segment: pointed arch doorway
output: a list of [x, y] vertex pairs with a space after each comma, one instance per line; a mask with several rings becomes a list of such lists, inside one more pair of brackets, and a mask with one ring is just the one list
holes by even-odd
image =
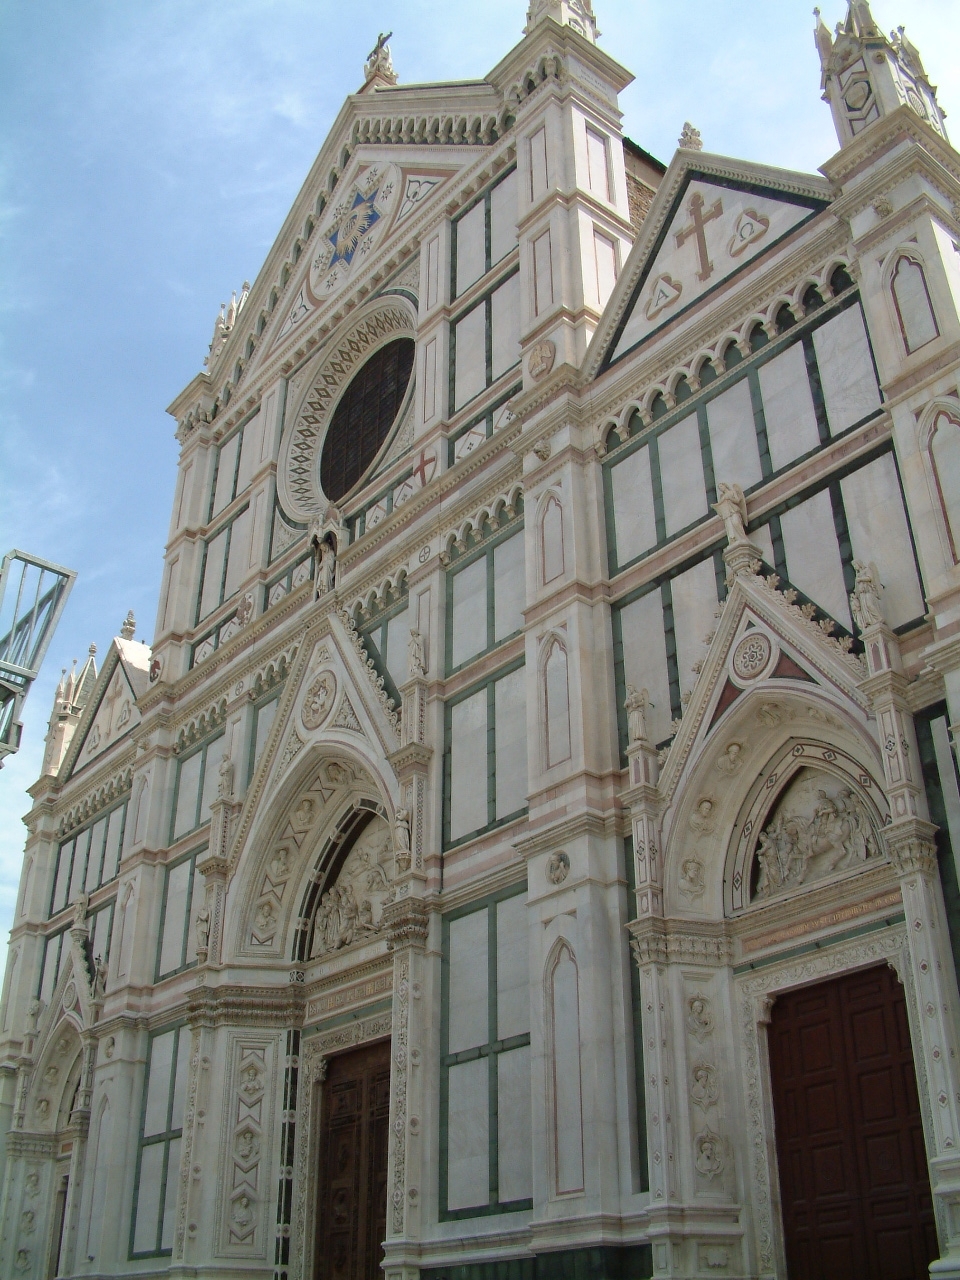
[[330, 1058], [321, 1091], [316, 1245], [314, 1280], [380, 1280], [385, 1235], [390, 1082], [390, 1040], [384, 1040]]
[[881, 965], [779, 995], [773, 1007], [768, 1040], [788, 1280], [823, 1280], [835, 1276], [850, 1280], [926, 1280], [929, 1262], [939, 1256], [904, 992], [892, 968]]

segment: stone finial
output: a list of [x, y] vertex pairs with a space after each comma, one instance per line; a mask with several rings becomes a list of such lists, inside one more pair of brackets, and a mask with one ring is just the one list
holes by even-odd
[[561, 26], [566, 25], [594, 44], [599, 34], [592, 8], [591, 0], [531, 0], [528, 8], [525, 34], [529, 34], [540, 22], [547, 18], [551, 18]]
[[391, 53], [388, 43], [392, 36], [393, 32], [385, 33], [380, 32], [375, 47], [370, 53], [364, 66], [365, 86], [377, 78], [389, 85], [397, 84], [397, 76], [393, 67]]
[[120, 632], [120, 637], [126, 640], [133, 640], [135, 636], [136, 622], [134, 612], [129, 610], [123, 623]]
[[703, 151], [703, 144], [700, 132], [688, 121], [685, 122], [680, 136], [678, 140], [678, 145], [680, 148], [698, 151]]

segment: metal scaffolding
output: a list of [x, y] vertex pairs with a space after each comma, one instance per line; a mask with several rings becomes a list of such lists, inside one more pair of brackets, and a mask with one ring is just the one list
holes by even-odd
[[36, 677], [76, 577], [76, 572], [15, 549], [5, 556], [0, 567], [0, 768], [5, 757], [19, 750], [22, 729], [21, 710], [32, 683]]

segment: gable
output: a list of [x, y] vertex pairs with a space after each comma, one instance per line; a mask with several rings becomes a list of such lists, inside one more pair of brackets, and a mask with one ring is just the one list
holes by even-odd
[[334, 295], [339, 292], [371, 262], [391, 234], [406, 225], [459, 170], [459, 165], [447, 168], [435, 164], [408, 162], [403, 164], [377, 161], [361, 165], [337, 187], [340, 197], [326, 209], [308, 247], [298, 278], [294, 282], [269, 349], [271, 353]]
[[99, 757], [140, 723], [140, 715], [136, 707], [136, 699], [149, 688], [150, 647], [143, 643], [118, 635], [113, 640], [102, 669], [96, 679], [63, 762], [64, 778], [69, 778]]
[[117, 663], [115, 670], [101, 696], [92, 721], [81, 743], [74, 772], [78, 770], [100, 755], [139, 723], [140, 717], [135, 705], [135, 695], [121, 663]]
[[656, 203], [648, 218], [661, 226], [651, 244], [641, 237], [623, 270], [623, 276], [634, 280], [620, 315], [600, 368], [605, 368], [645, 341], [825, 208], [827, 201], [810, 194], [784, 191], [767, 183], [729, 177], [698, 169], [687, 170], [662, 220], [657, 217]]

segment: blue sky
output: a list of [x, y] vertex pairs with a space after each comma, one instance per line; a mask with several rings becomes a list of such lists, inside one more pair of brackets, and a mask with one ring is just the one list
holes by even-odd
[[[138, 618], [137, 637], [151, 640], [178, 451], [165, 407], [201, 366], [220, 302], [256, 274], [345, 96], [362, 84], [362, 65], [379, 32], [393, 30], [393, 60], [402, 82], [482, 78], [521, 36], [525, 0], [485, 0], [484, 4], [372, 3], [365, 10], [314, 0], [0, 0], [0, 553], [16, 545], [79, 570], [79, 578], [26, 709], [23, 750], [0, 771], [0, 940], [9, 929], [20, 870], [28, 787], [39, 771], [45, 728], [59, 671], [95, 641], [102, 656], [130, 607]], [[748, 6], [728, 0], [595, 0], [602, 47], [638, 77], [621, 98], [626, 133], [667, 162], [686, 118], [700, 128], [707, 150], [813, 171], [837, 149], [830, 114], [819, 94], [819, 70], [808, 0]], [[906, 24], [960, 138], [960, 7], [955, 0], [875, 0], [873, 12], [885, 28]], [[821, 0], [829, 24], [842, 18], [846, 0]]]

